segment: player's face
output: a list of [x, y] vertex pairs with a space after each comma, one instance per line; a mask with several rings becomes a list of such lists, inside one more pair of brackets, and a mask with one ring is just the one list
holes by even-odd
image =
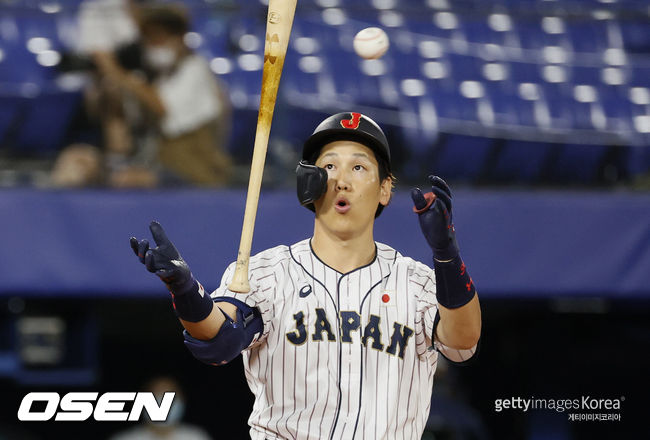
[[314, 203], [318, 220], [326, 227], [340, 234], [353, 235], [364, 230], [373, 224], [376, 210], [379, 204], [387, 205], [390, 199], [391, 185], [390, 178], [380, 182], [377, 160], [372, 150], [364, 145], [353, 141], [342, 140], [330, 143], [323, 147], [317, 160], [316, 165], [327, 170], [328, 174], [327, 190], [326, 194]]

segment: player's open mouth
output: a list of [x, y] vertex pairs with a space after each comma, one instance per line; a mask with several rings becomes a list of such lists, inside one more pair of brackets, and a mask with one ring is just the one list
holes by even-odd
[[347, 212], [350, 208], [350, 203], [344, 198], [338, 198], [335, 203], [335, 210], [339, 213], [343, 213]]

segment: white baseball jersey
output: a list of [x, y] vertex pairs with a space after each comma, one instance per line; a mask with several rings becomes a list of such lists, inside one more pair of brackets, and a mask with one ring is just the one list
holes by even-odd
[[234, 271], [234, 263], [226, 270], [221, 284], [211, 297], [230, 296], [260, 309], [264, 325], [263, 330], [242, 353], [246, 377], [255, 401], [249, 421], [252, 440], [277, 439], [420, 439], [427, 421], [438, 353], [433, 346], [455, 361], [462, 361], [472, 356], [474, 350], [453, 350], [432, 339], [437, 310], [433, 269], [400, 254], [386, 245], [377, 243], [377, 256], [371, 263], [345, 274], [330, 268], [313, 253], [308, 239], [292, 245], [271, 248], [251, 258], [249, 268], [251, 294], [239, 294], [228, 291], [227, 287]]

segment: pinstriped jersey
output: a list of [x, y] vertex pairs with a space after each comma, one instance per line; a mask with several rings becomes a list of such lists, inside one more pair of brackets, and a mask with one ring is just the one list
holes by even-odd
[[437, 311], [434, 271], [423, 264], [401, 255], [387, 245], [376, 243], [376, 258], [369, 264], [344, 274], [328, 266], [315, 255], [308, 239], [289, 246], [278, 246], [251, 257], [249, 266], [250, 294], [239, 294], [226, 290], [236, 266], [232, 263], [225, 272], [220, 287], [211, 294], [216, 302], [220, 296], [233, 297], [259, 309], [263, 322], [263, 330], [242, 353], [247, 382], [256, 399], [249, 420], [251, 439], [420, 439], [428, 417], [434, 374], [439, 350], [452, 360], [461, 361], [472, 356], [473, 350], [451, 350], [432, 338]]

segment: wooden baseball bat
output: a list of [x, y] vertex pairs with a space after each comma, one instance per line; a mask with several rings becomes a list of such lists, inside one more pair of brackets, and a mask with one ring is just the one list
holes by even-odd
[[260, 105], [259, 110], [245, 211], [235, 272], [232, 280], [228, 287], [230, 291], [245, 293], [249, 292], [248, 271], [253, 233], [267, 148], [276, 98], [292, 26], [297, 0], [270, 0], [268, 8]]

